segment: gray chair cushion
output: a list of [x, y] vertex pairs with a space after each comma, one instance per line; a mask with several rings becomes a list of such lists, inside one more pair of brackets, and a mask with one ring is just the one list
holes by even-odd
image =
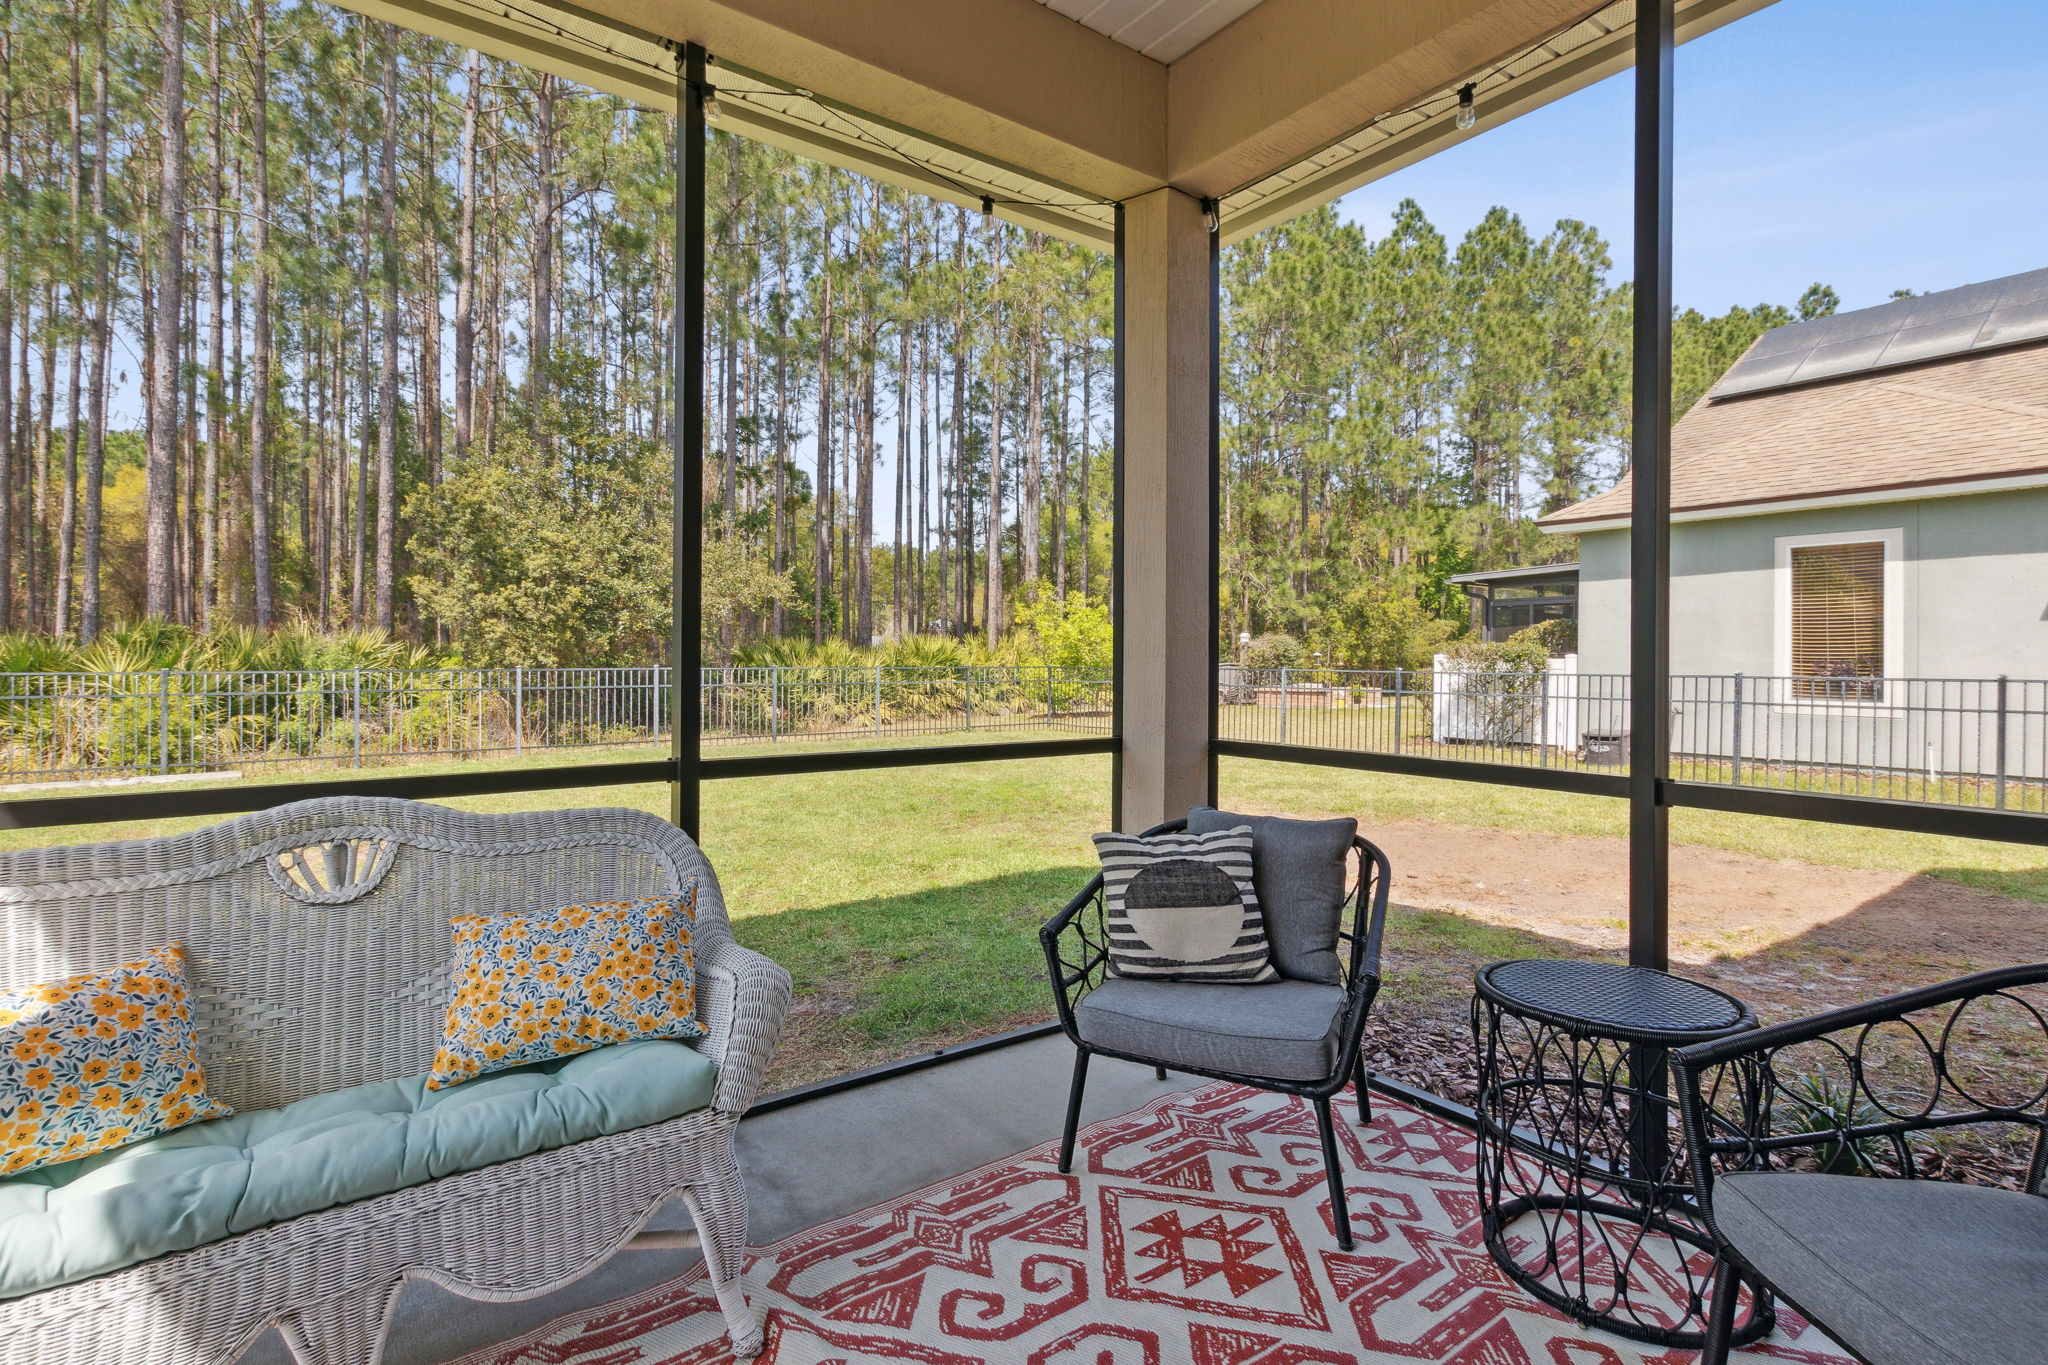
[[1874, 1365], [2016, 1365], [2048, 1358], [2048, 1198], [1995, 1189], [1933, 1181], [1783, 1173], [1743, 1173], [1724, 1176], [1713, 1187], [1716, 1226], [1739, 1254], [1843, 1344]]
[[1188, 830], [1197, 835], [1248, 824], [1253, 830], [1254, 887], [1264, 913], [1274, 964], [1283, 976], [1302, 981], [1338, 983], [1342, 977], [1336, 949], [1345, 903], [1347, 860], [1357, 829], [1356, 819], [1301, 820], [1275, 816], [1241, 815], [1198, 805], [1188, 812]]
[[1295, 980], [1253, 985], [1144, 981], [1112, 978], [1083, 998], [1076, 1011], [1076, 1026], [1083, 1042], [1175, 1066], [1216, 1070], [1257, 1077], [1301, 1081], [1328, 1079], [1337, 1054], [1337, 1026], [1347, 996], [1341, 987]]

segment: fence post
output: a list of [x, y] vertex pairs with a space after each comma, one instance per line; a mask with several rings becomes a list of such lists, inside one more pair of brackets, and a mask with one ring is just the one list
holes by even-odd
[[1744, 673], [1738, 672], [1733, 675], [1733, 709], [1731, 743], [1730, 781], [1731, 785], [1740, 785], [1742, 780], [1744, 703]]
[[1289, 670], [1285, 665], [1279, 669], [1279, 683], [1281, 712], [1279, 742], [1283, 744], [1288, 743], [1289, 683], [1288, 675]]
[[1046, 693], [1048, 728], [1052, 727], [1056, 721], [1057, 711], [1056, 707], [1054, 689], [1053, 666], [1047, 664], [1044, 668], [1046, 684]]
[[159, 724], [160, 772], [166, 775], [170, 774], [170, 724], [170, 669], [159, 669]]
[[2008, 675], [1999, 675], [1996, 681], [1995, 768], [1996, 808], [2002, 810], [2006, 808], [2007, 802]]
[[1393, 723], [1393, 750], [1398, 753], [1403, 749], [1403, 695], [1405, 683], [1405, 668], [1398, 667], [1394, 670]]
[[779, 740], [779, 707], [780, 677], [782, 666], [772, 664], [769, 668], [770, 696], [769, 701], [769, 723], [771, 744]]
[[965, 728], [971, 732], [974, 726], [972, 704], [972, 677], [973, 669], [972, 665], [963, 665], [964, 686], [963, 691], [965, 718]]
[[362, 703], [361, 668], [359, 664], [352, 669], [352, 726], [353, 766], [360, 767], [362, 762]]
[[514, 723], [515, 755], [523, 755], [523, 665], [516, 665], [514, 669], [514, 695], [513, 699]]
[[1548, 767], [1551, 746], [1549, 741], [1551, 674], [1547, 658], [1538, 676], [1540, 685], [1538, 722], [1536, 739], [1539, 755], [1539, 767]]
[[883, 729], [882, 688], [882, 665], [879, 659], [874, 666], [873, 694], [874, 714], [874, 733], [877, 738], [881, 737]]

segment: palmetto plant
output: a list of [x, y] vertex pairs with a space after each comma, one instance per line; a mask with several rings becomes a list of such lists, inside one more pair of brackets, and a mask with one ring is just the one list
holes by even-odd
[[[1861, 1087], [1823, 1072], [1803, 1074], [1780, 1083], [1779, 1093], [1790, 1106], [1780, 1126], [1789, 1131], [1846, 1133], [1854, 1129], [1884, 1121], [1885, 1114], [1867, 1097]], [[1816, 1146], [1814, 1155], [1822, 1174], [1866, 1174], [1872, 1170], [1878, 1141], [1872, 1138], [1845, 1139]]]

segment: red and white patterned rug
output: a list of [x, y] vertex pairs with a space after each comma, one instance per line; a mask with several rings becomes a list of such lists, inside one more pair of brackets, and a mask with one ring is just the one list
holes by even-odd
[[[1693, 1365], [1697, 1352], [1649, 1348], [1580, 1327], [1535, 1302], [1498, 1272], [1480, 1240], [1471, 1134], [1422, 1113], [1378, 1098], [1370, 1128], [1340, 1124], [1356, 1250], [1336, 1250], [1315, 1122], [1306, 1102], [1222, 1083], [1170, 1096], [1085, 1130], [1075, 1175], [1058, 1174], [1054, 1143], [782, 1240], [755, 1253], [746, 1280], [756, 1312], [766, 1309], [765, 1365], [1179, 1365], [1378, 1365], [1423, 1361], [1452, 1365]], [[699, 1270], [639, 1295], [557, 1321], [522, 1338], [463, 1358], [457, 1365], [722, 1365], [729, 1360], [721, 1319]], [[1791, 1313], [1782, 1311], [1777, 1331], [1736, 1360], [1851, 1365], [1828, 1339]]]

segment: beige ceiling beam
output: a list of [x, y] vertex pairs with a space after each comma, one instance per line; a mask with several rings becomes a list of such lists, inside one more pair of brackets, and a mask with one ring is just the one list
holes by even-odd
[[1217, 197], [1300, 160], [1381, 115], [1437, 93], [1601, 8], [1605, 0], [1266, 0], [1173, 65], [1168, 86], [1168, 175], [1171, 183], [1193, 194]]
[[718, 60], [763, 73], [931, 137], [1100, 198], [1117, 199], [1155, 187], [1165, 178], [1166, 67], [1030, 0], [580, 0], [584, 10], [659, 36], [700, 42]]

